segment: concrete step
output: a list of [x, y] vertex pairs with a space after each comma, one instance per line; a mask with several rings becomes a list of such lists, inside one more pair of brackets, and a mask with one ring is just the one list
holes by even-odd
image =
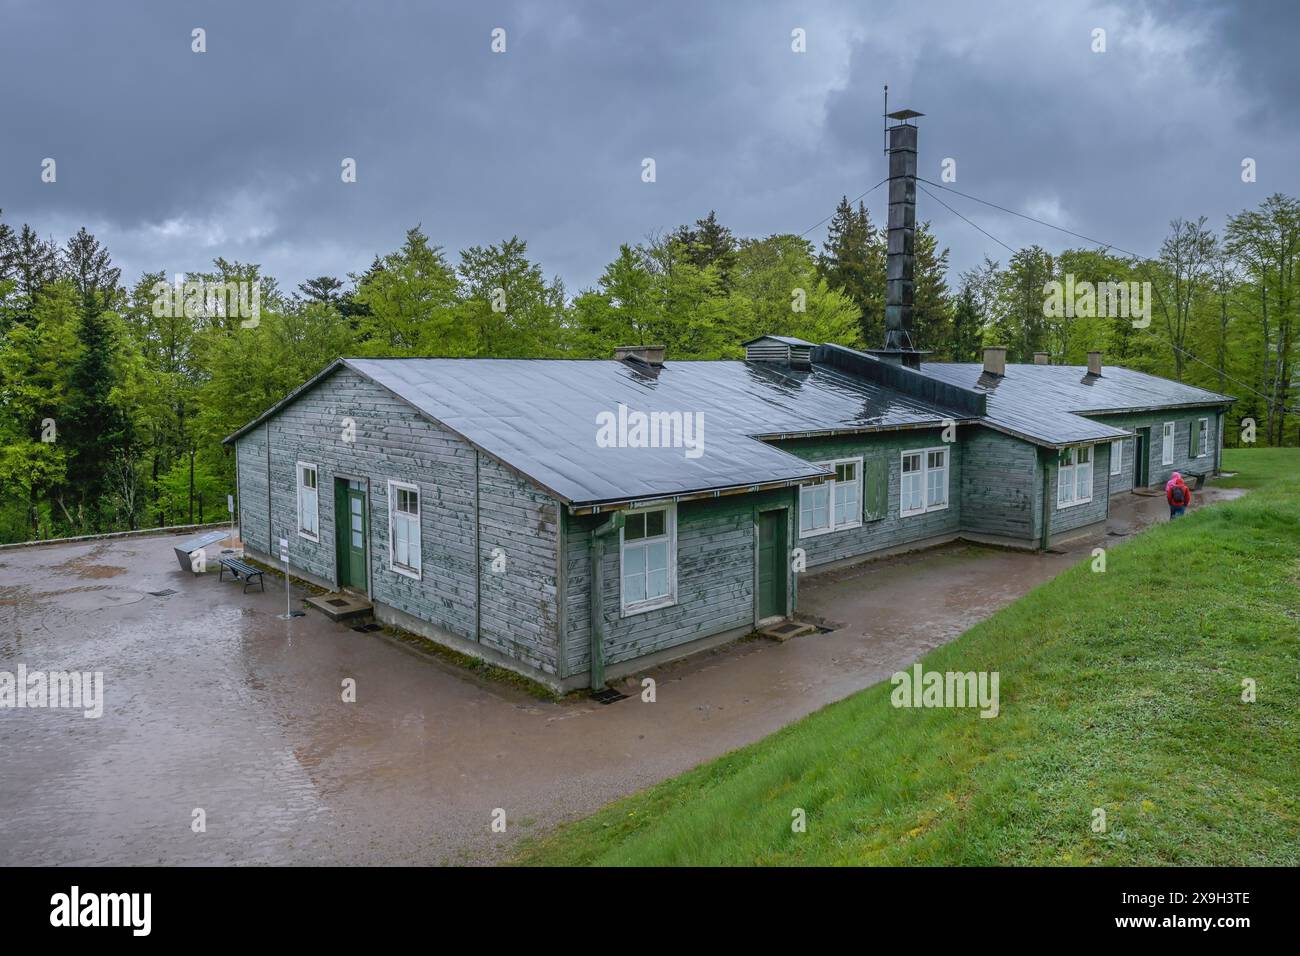
[[783, 620], [758, 629], [758, 633], [765, 637], [781, 642], [797, 637], [816, 632], [819, 630], [817, 626], [809, 623], [791, 620]]
[[358, 623], [373, 616], [373, 606], [365, 597], [350, 592], [342, 591], [318, 595], [305, 599], [308, 605], [324, 614], [333, 621], [340, 622]]

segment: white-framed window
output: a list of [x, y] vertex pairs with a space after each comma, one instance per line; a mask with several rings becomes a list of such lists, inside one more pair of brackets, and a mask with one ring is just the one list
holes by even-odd
[[805, 537], [830, 531], [830, 483], [824, 483], [816, 485], [800, 485], [800, 537]]
[[298, 532], [300, 537], [313, 541], [319, 541], [319, 516], [318, 471], [316, 464], [296, 462], [297, 485]]
[[1091, 446], [1076, 446], [1061, 450], [1058, 454], [1058, 464], [1057, 485], [1058, 509], [1069, 507], [1091, 501], [1092, 497], [1093, 471], [1093, 450]]
[[899, 517], [903, 517], [947, 508], [949, 503], [949, 448], [939, 447], [901, 452], [901, 469]]
[[1123, 450], [1125, 443], [1125, 439], [1119, 439], [1111, 442], [1110, 451], [1110, 462], [1109, 475], [1116, 476], [1122, 474], [1122, 466]]
[[389, 569], [400, 574], [418, 579], [422, 577], [422, 556], [420, 491], [416, 485], [390, 479], [388, 484], [389, 518]]
[[834, 469], [835, 477], [817, 485], [800, 485], [800, 537], [807, 537], [861, 526], [862, 520], [862, 475], [863, 457], [856, 457], [818, 463]]
[[1172, 465], [1174, 458], [1175, 426], [1175, 422], [1164, 422], [1162, 429], [1162, 448], [1161, 461], [1162, 465]]
[[669, 504], [627, 511], [624, 517], [624, 525], [620, 532], [620, 559], [622, 611], [625, 616], [676, 604], [676, 505]]
[[1198, 458], [1206, 457], [1208, 454], [1208, 418], [1201, 418], [1197, 420], [1195, 430], [1196, 440], [1194, 456]]

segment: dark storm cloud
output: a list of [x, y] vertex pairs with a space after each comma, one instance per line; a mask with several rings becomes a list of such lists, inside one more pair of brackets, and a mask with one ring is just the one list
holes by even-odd
[[[572, 291], [595, 280], [618, 246], [716, 210], [741, 234], [802, 231], [885, 175], [880, 146], [880, 86], [889, 81], [894, 105], [922, 109], [921, 173], [937, 181], [942, 158], [957, 159], [957, 188], [1138, 251], [1154, 251], [1172, 216], [1207, 214], [1215, 222], [1277, 190], [1295, 193], [1295, 108], [1287, 48], [1298, 18], [1286, 6], [1150, 5], [992, 3], [837, 5], [702, 3], [645, 4], [253, 3], [4, 3], [0, 50], [0, 206], [8, 223], [26, 222], [61, 240], [84, 223], [104, 239], [129, 277], [145, 269], [196, 270], [217, 256], [261, 262], [288, 287], [311, 275], [361, 270], [417, 222], [449, 251], [520, 234], [547, 271], [564, 277]], [[1006, 252], [922, 195], [921, 215], [933, 220], [958, 269]], [[1069, 243], [1059, 235], [953, 197], [949, 202], [1010, 245]], [[1259, 161], [1259, 183], [1240, 183], [1242, 156]], [[342, 158], [357, 159], [359, 182], [339, 182]], [[40, 161], [57, 159], [58, 183], [40, 183]], [[1107, 53], [1091, 53], [1091, 29], [1107, 29]], [[492, 28], [507, 30], [507, 53], [489, 51]], [[790, 31], [806, 29], [808, 53], [791, 53]], [[189, 50], [194, 27], [206, 29], [208, 53]], [[639, 180], [644, 157], [657, 161], [657, 183]], [[879, 220], [884, 196], [879, 189], [868, 201]]]

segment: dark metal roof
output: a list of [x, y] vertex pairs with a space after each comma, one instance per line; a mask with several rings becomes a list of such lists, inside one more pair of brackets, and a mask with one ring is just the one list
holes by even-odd
[[[934, 425], [954, 415], [948, 411], [829, 370], [806, 371], [730, 361], [681, 361], [654, 370], [615, 361], [471, 359], [347, 359], [345, 364], [385, 387], [427, 415], [572, 504], [618, 502], [826, 477], [827, 470], [751, 437], [834, 431], [862, 431]], [[700, 413], [703, 423], [703, 450], [699, 457], [688, 458], [683, 448], [597, 447], [597, 416], [606, 411], [617, 415], [620, 403], [630, 411]]]
[[1001, 379], [983, 375], [983, 365], [968, 363], [922, 363], [921, 372], [945, 382], [986, 394], [986, 424], [1038, 443], [1059, 446], [1120, 437], [1128, 433], [1082, 416], [1182, 407], [1229, 404], [1234, 398], [1117, 366], [1104, 366], [1102, 376], [1088, 376], [1086, 366], [1008, 364]]
[[[813, 480], [829, 476], [828, 470], [756, 439], [936, 426], [948, 419], [970, 422], [971, 416], [879, 386], [828, 367], [802, 371], [772, 364], [725, 361], [682, 361], [655, 368], [616, 361], [478, 359], [357, 359], [339, 360], [224, 441], [233, 442], [343, 365], [378, 383], [420, 412], [569, 503], [592, 505]], [[699, 413], [703, 416], [703, 453], [691, 459], [683, 448], [598, 447], [598, 414], [617, 413], [620, 403], [631, 411]]]
[[[1107, 367], [1101, 377], [1087, 376], [1084, 367], [1007, 365], [1005, 378], [990, 379], [977, 364], [926, 363], [919, 372], [875, 368], [884, 363], [864, 354], [822, 345], [818, 353], [833, 359], [802, 370], [778, 364], [728, 361], [679, 361], [655, 367], [618, 360], [404, 359], [340, 359], [225, 440], [234, 441], [342, 367], [353, 369], [570, 505], [592, 508], [641, 500], [711, 494], [820, 480], [831, 473], [761, 440], [930, 427], [950, 421], [976, 422], [1048, 447], [1118, 438], [1128, 433], [1082, 416], [1232, 402], [1232, 398], [1118, 367]], [[618, 415], [620, 404], [630, 412], [700, 414], [703, 421], [702, 454], [690, 458], [685, 448], [601, 447], [596, 443], [600, 413]]]

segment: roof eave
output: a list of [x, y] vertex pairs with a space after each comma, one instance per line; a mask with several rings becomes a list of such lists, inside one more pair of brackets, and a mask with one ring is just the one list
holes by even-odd
[[1113, 415], [1148, 412], [1203, 407], [1230, 405], [1237, 402], [1238, 398], [1227, 396], [1217, 396], [1203, 400], [1187, 402], [1154, 404], [1143, 406], [1126, 406], [1110, 409], [1075, 411], [1071, 413], [1087, 417], [1106, 415]]
[[843, 435], [868, 434], [896, 431], [905, 431], [943, 427], [950, 422], [958, 424], [985, 424], [985, 420], [979, 417], [953, 417], [903, 424], [843, 427], [823, 429], [811, 429], [751, 434], [749, 437], [764, 441], [772, 441], [810, 438], [831, 437]]
[[597, 514], [658, 504], [717, 498], [740, 494], [747, 494], [808, 484], [819, 484], [832, 476], [833, 472], [827, 471], [823, 473], [764, 482], [729, 486], [623, 499], [612, 499], [588, 502], [572, 502], [567, 505], [569, 513], [575, 515]]
[[1113, 430], [1121, 433], [1115, 435], [1097, 436], [1059, 441], [1033, 436], [1009, 427], [985, 419], [978, 422], [983, 426], [1040, 447], [1056, 450], [1083, 445], [1097, 444], [1114, 441], [1132, 434], [1119, 429]]

